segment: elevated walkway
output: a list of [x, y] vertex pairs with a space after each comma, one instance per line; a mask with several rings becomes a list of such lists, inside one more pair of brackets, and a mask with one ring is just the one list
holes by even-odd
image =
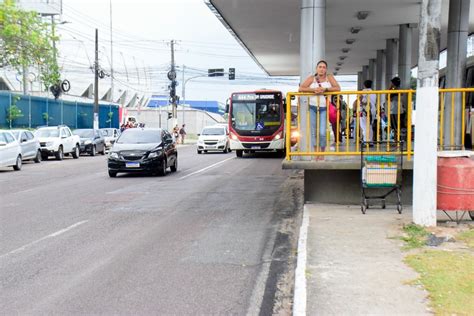
[[[389, 142], [405, 140], [403, 147], [403, 169], [401, 173], [402, 197], [403, 204], [408, 205], [412, 203], [413, 180], [414, 128], [412, 102], [416, 90], [386, 90], [384, 91], [350, 91], [326, 93], [326, 108], [330, 107], [329, 100], [332, 95], [338, 118], [331, 122], [329, 116], [325, 117], [328, 128], [325, 135], [320, 135], [318, 127], [312, 134], [310, 128], [310, 110], [307, 99], [313, 94], [292, 92], [288, 93], [286, 103], [286, 134], [293, 137], [287, 137], [287, 148], [290, 148], [290, 142], [295, 143], [294, 134], [299, 135], [295, 145], [289, 150], [282, 164], [283, 169], [304, 170], [304, 194], [306, 202], [346, 204], [361, 204], [361, 140], [367, 137], [364, 132], [371, 130], [371, 138], [383, 143], [363, 150], [373, 155], [395, 155], [394, 149], [389, 149]], [[440, 112], [439, 147], [445, 150], [454, 150], [472, 146], [473, 127], [471, 122], [473, 115], [470, 105], [465, 102], [474, 89], [440, 89]], [[461, 126], [456, 126], [454, 118], [455, 106], [455, 98], [464, 101], [461, 108], [462, 114]], [[444, 109], [449, 108], [450, 129], [442, 128]], [[377, 124], [372, 126], [364, 113], [370, 113], [376, 120]], [[321, 138], [325, 139], [326, 151], [321, 151], [318, 145]], [[462, 134], [459, 143], [455, 142], [455, 129]], [[387, 191], [383, 189], [371, 189], [374, 196]], [[458, 144], [447, 148], [443, 142], [450, 137], [450, 144]], [[394, 196], [389, 196], [388, 203], [395, 202]], [[321, 120], [318, 110], [316, 116], [316, 123]], [[372, 105], [369, 95], [374, 95]], [[339, 135], [339, 140], [335, 141], [335, 135]], [[351, 135], [348, 140], [346, 135]]]

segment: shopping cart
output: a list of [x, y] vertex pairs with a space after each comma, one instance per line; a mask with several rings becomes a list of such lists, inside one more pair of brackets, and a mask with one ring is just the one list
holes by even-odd
[[[369, 207], [369, 201], [374, 200], [381, 201], [381, 208], [386, 209], [386, 199], [392, 193], [396, 194], [396, 205], [398, 213], [402, 213], [401, 191], [403, 164], [403, 151], [404, 141], [376, 141], [372, 142], [361, 142], [361, 186], [362, 190], [361, 207], [363, 215]], [[377, 189], [379, 193], [381, 189], [386, 189], [385, 194], [371, 195], [367, 194], [371, 191], [376, 191], [373, 189]], [[387, 153], [382, 155], [379, 153], [383, 151]], [[373, 152], [378, 154], [370, 154]]]

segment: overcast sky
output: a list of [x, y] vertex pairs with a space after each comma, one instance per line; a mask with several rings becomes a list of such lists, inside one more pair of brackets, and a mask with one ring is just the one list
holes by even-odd
[[[249, 90], [260, 88], [278, 88], [286, 92], [297, 89], [296, 78], [268, 79], [265, 74], [246, 53], [209, 9], [203, 0], [134, 0], [112, 0], [113, 46], [113, 60], [117, 89], [124, 90], [127, 86], [138, 89], [143, 93], [156, 93], [163, 92], [169, 83], [166, 74], [169, 69], [171, 60], [170, 41], [176, 39], [175, 52], [175, 63], [180, 67], [185, 66], [185, 79], [205, 73], [208, 68], [236, 68], [236, 81], [230, 81], [225, 77], [193, 79], [186, 84], [186, 99], [192, 99], [225, 101], [232, 91]], [[111, 54], [110, 49], [110, 0], [63, 0], [63, 8], [62, 23], [57, 28], [61, 37], [59, 61], [63, 67], [64, 77], [73, 82], [74, 92], [81, 93], [93, 80], [92, 73], [89, 67], [93, 64], [94, 52], [94, 29], [99, 28], [100, 65], [110, 73]], [[178, 94], [182, 95], [182, 74], [178, 71]], [[101, 88], [110, 87], [110, 78], [101, 80]], [[115, 91], [116, 99], [121, 91]]]

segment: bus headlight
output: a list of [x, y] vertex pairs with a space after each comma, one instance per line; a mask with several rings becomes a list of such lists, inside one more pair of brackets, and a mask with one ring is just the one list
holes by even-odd
[[300, 136], [299, 131], [292, 131], [291, 136], [291, 138], [299, 138]]
[[283, 132], [281, 132], [277, 134], [273, 139], [274, 140], [278, 140], [282, 138], [282, 136]]
[[230, 138], [233, 140], [237, 141], [238, 139], [238, 138], [234, 133], [230, 133]]

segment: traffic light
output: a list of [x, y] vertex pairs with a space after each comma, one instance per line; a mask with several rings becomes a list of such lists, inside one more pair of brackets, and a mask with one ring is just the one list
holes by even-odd
[[173, 114], [170, 112], [168, 112], [168, 120], [171, 119], [172, 119]]
[[235, 68], [229, 68], [228, 75], [228, 79], [231, 80], [235, 80]]

